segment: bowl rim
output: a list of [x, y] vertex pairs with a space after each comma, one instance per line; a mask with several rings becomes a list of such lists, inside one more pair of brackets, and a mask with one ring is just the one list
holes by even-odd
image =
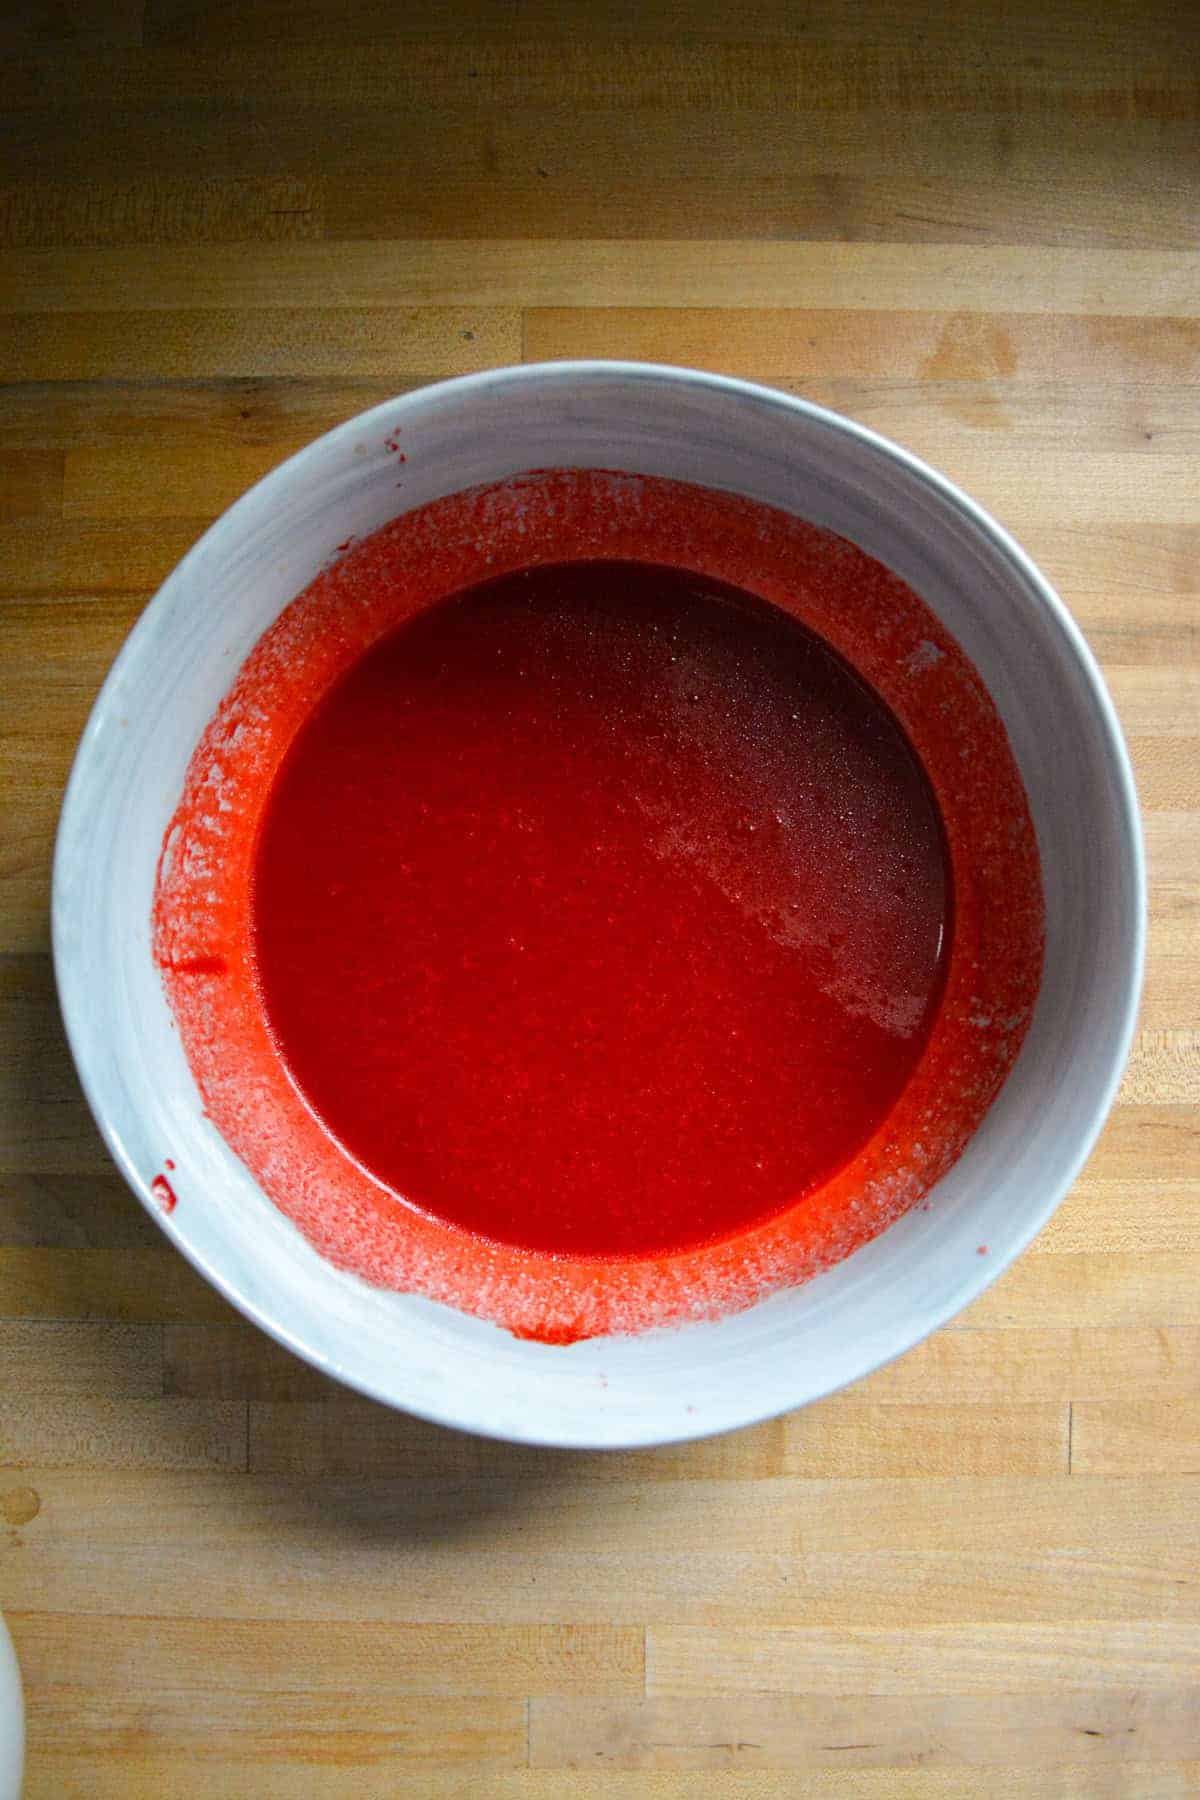
[[[916, 1347], [982, 1295], [1028, 1247], [1073, 1187], [1111, 1111], [1132, 1047], [1144, 976], [1148, 912], [1144, 845], [1134, 774], [1119, 719], [1099, 665], [1080, 628], [1053, 585], [1009, 531], [961, 487], [903, 445], [825, 406], [764, 384], [679, 365], [612, 359], [563, 360], [500, 366], [419, 385], [358, 413], [305, 444], [246, 490], [209, 525], [165, 577], [127, 635], [92, 704], [65, 785], [56, 834], [51, 889], [52, 954], [60, 1010], [80, 1085], [107, 1149], [126, 1181], [178, 1252], [253, 1325], [318, 1371], [366, 1397], [437, 1425], [535, 1447], [589, 1450], [636, 1448], [686, 1442], [758, 1424], [839, 1392]], [[88, 756], [127, 663], [133, 660], [165, 592], [243, 512], [257, 508], [295, 480], [306, 460], [431, 399], [468, 401], [492, 389], [546, 381], [590, 383], [614, 380], [699, 386], [757, 406], [795, 415], [857, 441], [931, 489], [968, 527], [988, 541], [1012, 567], [1059, 634], [1081, 675], [1098, 721], [1114, 784], [1121, 838], [1135, 901], [1124, 942], [1125, 977], [1110, 1033], [1106, 1074], [1065, 1166], [1002, 1252], [981, 1259], [966, 1298], [955, 1296], [924, 1316], [916, 1333], [867, 1357], [856, 1371], [783, 1406], [749, 1407], [733, 1417], [664, 1432], [661, 1425], [617, 1440], [539, 1431], [499, 1432], [485, 1422], [483, 1407], [434, 1408], [398, 1398], [384, 1383], [344, 1371], [327, 1352], [280, 1321], [170, 1226], [124, 1143], [118, 1124], [101, 1100], [86, 1041], [82, 1004], [77, 1004], [64, 965], [68, 863]]]
[[22, 1675], [11, 1632], [0, 1612], [0, 1800], [19, 1800], [24, 1769], [26, 1744], [26, 1713]]

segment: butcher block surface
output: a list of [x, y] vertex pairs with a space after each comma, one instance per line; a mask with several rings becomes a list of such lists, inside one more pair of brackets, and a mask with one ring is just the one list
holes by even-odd
[[[29, 1798], [677, 1800], [1173, 1797], [1200, 1793], [1200, 17], [1162, 0], [917, 0], [762, 0], [354, 1], [86, 0], [67, 8], [34, 0], [0, 23], [0, 792], [0, 1593], [27, 1684]], [[848, 1393], [740, 1434], [656, 1453], [569, 1455], [482, 1442], [396, 1415], [330, 1384], [247, 1325], [170, 1247], [115, 1173], [80, 1095], [58, 1020], [49, 955], [48, 894], [53, 831], [74, 746], [109, 662], [159, 583], [206, 525], [252, 482], [314, 436], [382, 398], [439, 377], [516, 361], [585, 356], [662, 360], [760, 379], [841, 410], [929, 459], [996, 513], [1055, 582], [1101, 660], [1136, 762], [1150, 870], [1150, 954], [1141, 1021], [1118, 1104], [1085, 1174], [1028, 1254], [952, 1325]]]

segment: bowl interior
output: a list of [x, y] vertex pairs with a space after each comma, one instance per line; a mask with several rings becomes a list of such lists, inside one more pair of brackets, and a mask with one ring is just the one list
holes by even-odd
[[[64, 806], [54, 877], [54, 947], [66, 1024], [89, 1099], [120, 1167], [179, 1247], [241, 1308], [291, 1348], [365, 1392], [449, 1424], [522, 1440], [581, 1446], [653, 1443], [739, 1426], [826, 1394], [907, 1348], [968, 1303], [1030, 1239], [1065, 1193], [1104, 1119], [1127, 1051], [1140, 979], [1144, 917], [1140, 847], [1129, 766], [1105, 689], [1075, 628], [1032, 564], [977, 508], [911, 458], [837, 417], [770, 391], [683, 371], [619, 364], [556, 364], [471, 377], [406, 396], [351, 421], [290, 460], [228, 511], [169, 578], [121, 652], [86, 729]], [[195, 743], [252, 643], [348, 537], [366, 535], [398, 513], [469, 486], [556, 463], [622, 469], [734, 490], [845, 534], [910, 582], [965, 648], [998, 704], [1025, 782], [1041, 849], [1047, 913], [1046, 968], [1035, 1019], [1012, 1075], [961, 1159], [919, 1208], [827, 1274], [718, 1323], [559, 1348], [517, 1341], [495, 1327], [417, 1298], [371, 1288], [325, 1263], [263, 1194], [204, 1117], [150, 954], [150, 909], [158, 852]], [[180, 1204], [168, 1218], [156, 1209], [149, 1184], [170, 1156]]]

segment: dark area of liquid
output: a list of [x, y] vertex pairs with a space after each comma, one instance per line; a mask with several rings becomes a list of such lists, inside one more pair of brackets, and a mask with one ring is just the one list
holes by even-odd
[[641, 1256], [721, 1238], [779, 1211], [843, 1167], [886, 1117], [923, 1050], [939, 998], [951, 899], [942, 830], [931, 788], [893, 715], [828, 647], [783, 612], [725, 585], [656, 564], [598, 562], [554, 565], [503, 577], [431, 606], [370, 650], [311, 714], [288, 752], [268, 801], [257, 850], [253, 925], [261, 995], [278, 1045], [308, 1103], [349, 1152], [402, 1200], [487, 1237], [563, 1255]]

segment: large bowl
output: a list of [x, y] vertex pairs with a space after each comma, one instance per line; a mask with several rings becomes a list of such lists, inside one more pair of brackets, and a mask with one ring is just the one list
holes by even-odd
[[4, 1618], [0, 1614], [0, 1800], [20, 1800], [25, 1747], [25, 1724], [23, 1691], [19, 1666]]
[[[1068, 612], [1033, 563], [989, 516], [946, 480], [893, 444], [823, 409], [767, 389], [690, 370], [592, 361], [512, 368], [455, 380], [395, 399], [339, 427], [286, 462], [223, 514], [166, 581], [125, 644], [94, 707], [73, 768], [59, 830], [53, 889], [54, 954], [66, 1026], [88, 1100], [117, 1164], [168, 1237], [247, 1316], [315, 1366], [373, 1397], [451, 1426], [527, 1442], [584, 1447], [650, 1445], [742, 1426], [824, 1396], [908, 1349], [963, 1308], [1026, 1246], [1070, 1188], [1110, 1107], [1132, 1036], [1144, 952], [1144, 883], [1135, 793], [1121, 733], [1098, 669]], [[559, 465], [617, 468], [736, 491], [841, 533], [889, 566], [923, 596], [972, 659], [1001, 713], [1028, 792], [1044, 869], [1046, 968], [1034, 1019], [1012, 1074], [964, 1153], [931, 1198], [828, 1273], [717, 1322], [558, 1347], [516, 1340], [494, 1326], [420, 1298], [374, 1288], [326, 1263], [262, 1192], [205, 1117], [150, 952], [150, 916], [157, 858], [195, 743], [254, 641], [350, 536], [363, 537], [402, 510], [524, 470]], [[180, 1205], [165, 1216], [150, 1187], [168, 1155]], [[408, 453], [402, 490], [388, 444], [400, 430]]]

